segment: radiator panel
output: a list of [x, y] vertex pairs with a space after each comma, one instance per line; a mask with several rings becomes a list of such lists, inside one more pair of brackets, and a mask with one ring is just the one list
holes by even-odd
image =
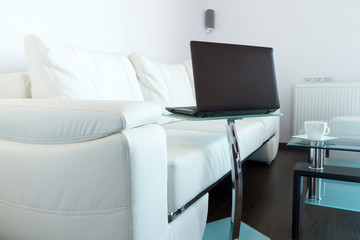
[[335, 82], [331, 83], [317, 83], [301, 84], [295, 85], [294, 96], [293, 134], [297, 134], [298, 132], [303, 126], [304, 121], [311, 120], [328, 120], [334, 117], [341, 116], [360, 116], [360, 82]]

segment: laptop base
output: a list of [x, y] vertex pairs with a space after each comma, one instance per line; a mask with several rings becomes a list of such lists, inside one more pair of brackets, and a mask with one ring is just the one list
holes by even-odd
[[211, 117], [231, 116], [244, 115], [251, 115], [264, 114], [268, 114], [273, 112], [277, 110], [277, 109], [256, 110], [248, 110], [220, 111], [206, 112], [198, 111], [198, 109], [194, 106], [190, 106], [192, 107], [166, 107], [166, 110], [172, 113], [182, 114], [185, 115], [197, 117], [204, 117], [202, 118]]

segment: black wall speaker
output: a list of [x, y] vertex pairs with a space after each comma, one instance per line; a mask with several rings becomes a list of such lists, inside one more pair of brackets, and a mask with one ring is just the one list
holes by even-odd
[[215, 28], [215, 21], [214, 10], [212, 9], [207, 9], [205, 12], [205, 28], [208, 30], [214, 30]]

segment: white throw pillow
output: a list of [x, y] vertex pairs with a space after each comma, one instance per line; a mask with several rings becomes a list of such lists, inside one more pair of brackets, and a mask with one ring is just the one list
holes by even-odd
[[[182, 64], [166, 64], [152, 61], [136, 53], [130, 53], [129, 58], [135, 68], [143, 95], [145, 100], [159, 104], [162, 108], [164, 114], [168, 113], [165, 109], [166, 106], [176, 107], [177, 106], [194, 106], [196, 105], [189, 78], [184, 65]], [[161, 124], [174, 121], [174, 119], [167, 117], [162, 117], [159, 123]]]
[[41, 39], [33, 35], [29, 35], [24, 38], [25, 50], [28, 64], [28, 68], [31, 81], [33, 98], [58, 98], [81, 99], [106, 100], [143, 100], [139, 84], [136, 77], [136, 73], [126, 55], [99, 52], [86, 50]]

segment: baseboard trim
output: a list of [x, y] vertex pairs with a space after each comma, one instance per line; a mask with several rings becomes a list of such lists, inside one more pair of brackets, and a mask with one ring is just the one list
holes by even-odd
[[279, 142], [279, 148], [286, 148], [287, 143], [281, 142]]

